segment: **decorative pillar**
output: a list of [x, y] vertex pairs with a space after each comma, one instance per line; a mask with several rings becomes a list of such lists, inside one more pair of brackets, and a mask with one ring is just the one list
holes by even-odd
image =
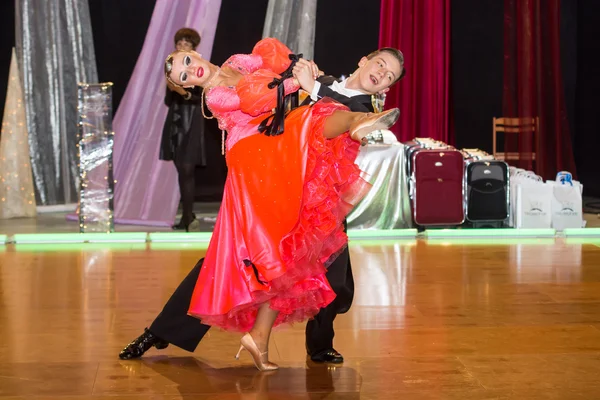
[[114, 133], [112, 129], [112, 83], [90, 84], [80, 83], [78, 87], [78, 110], [79, 114], [78, 133], [78, 143], [80, 183], [79, 198], [79, 214], [80, 232], [114, 232], [113, 205], [114, 189], [113, 166], [113, 151]]

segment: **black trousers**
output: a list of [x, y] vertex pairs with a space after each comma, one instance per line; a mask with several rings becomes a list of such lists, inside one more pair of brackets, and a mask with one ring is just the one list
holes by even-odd
[[210, 328], [210, 326], [202, 324], [199, 319], [192, 317], [187, 314], [195, 286], [197, 282], [204, 259], [200, 259], [195, 266], [176, 289], [165, 305], [162, 311], [153, 322], [149, 328], [152, 333], [164, 340], [174, 345], [190, 352], [194, 352], [199, 343]]
[[[187, 314], [192, 296], [204, 259], [201, 259], [181, 283], [169, 299], [160, 313], [148, 329], [163, 340], [190, 352], [194, 351], [210, 327], [203, 324], [197, 319]], [[308, 322], [306, 328], [306, 347], [309, 354], [313, 355], [333, 347], [334, 330], [333, 323], [338, 314], [347, 312], [352, 302], [354, 293], [354, 285], [348, 249], [347, 247], [329, 267], [326, 276], [337, 297], [332, 303], [317, 314], [314, 319]]]
[[326, 276], [332, 288], [336, 294], [334, 301], [320, 311], [313, 319], [308, 321], [306, 327], [306, 347], [308, 354], [315, 355], [319, 353], [333, 348], [334, 331], [333, 324], [337, 315], [348, 311], [352, 303], [354, 295], [354, 284], [348, 248], [347, 247], [329, 267]]

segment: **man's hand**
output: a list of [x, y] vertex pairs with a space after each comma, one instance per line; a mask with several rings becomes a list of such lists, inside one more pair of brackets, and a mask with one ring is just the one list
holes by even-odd
[[173, 84], [169, 81], [167, 79], [167, 86], [169, 90], [174, 91], [179, 94], [183, 96], [187, 95], [187, 91], [181, 87]]
[[309, 61], [304, 59], [300, 59], [294, 66], [292, 71], [294, 76], [298, 81], [301, 88], [310, 94], [312, 92], [316, 79], [320, 74], [319, 68], [317, 66], [313, 61]]

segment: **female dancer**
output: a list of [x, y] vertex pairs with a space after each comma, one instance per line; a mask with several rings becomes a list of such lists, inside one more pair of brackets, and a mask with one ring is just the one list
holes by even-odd
[[233, 55], [220, 69], [194, 52], [176, 52], [167, 57], [164, 73], [172, 83], [185, 87], [201, 86], [208, 107], [217, 118], [222, 129], [227, 131], [226, 153], [228, 173], [219, 214], [188, 312], [201, 319], [204, 324], [247, 333], [242, 337], [240, 350], [249, 351], [259, 371], [278, 369], [277, 365], [268, 361], [268, 345], [271, 328], [279, 324], [301, 321], [313, 316], [336, 297], [325, 278], [326, 267], [348, 242], [341, 222], [370, 187], [354, 162], [362, 139], [373, 130], [389, 128], [398, 119], [399, 111], [395, 109], [378, 114], [348, 112], [345, 106], [332, 101], [321, 101], [310, 107], [299, 107], [280, 120], [284, 95], [299, 90], [294, 78], [280, 80], [293, 70], [290, 64], [290, 50], [276, 39], [260, 40], [249, 55]]

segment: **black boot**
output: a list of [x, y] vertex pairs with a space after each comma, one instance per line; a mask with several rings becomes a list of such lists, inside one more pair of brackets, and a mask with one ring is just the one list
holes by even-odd
[[120, 352], [119, 357], [120, 359], [125, 360], [133, 359], [141, 357], [143, 354], [151, 348], [154, 347], [159, 350], [168, 347], [169, 343], [163, 340], [156, 336], [146, 328], [145, 329], [144, 333], [130, 343]]
[[192, 214], [192, 218], [190, 222], [188, 224], [186, 228], [186, 231], [189, 232], [199, 232], [200, 230], [200, 223], [195, 214]]
[[182, 218], [177, 224], [173, 225], [172, 224], [172, 229], [175, 230], [184, 230], [186, 229], [186, 225]]
[[199, 229], [199, 222], [196, 217], [197, 216], [193, 213], [192, 212], [191, 217], [186, 218], [183, 214], [181, 219], [177, 224], [172, 226], [173, 231], [174, 230], [184, 230], [188, 232], [193, 231], [198, 231]]

